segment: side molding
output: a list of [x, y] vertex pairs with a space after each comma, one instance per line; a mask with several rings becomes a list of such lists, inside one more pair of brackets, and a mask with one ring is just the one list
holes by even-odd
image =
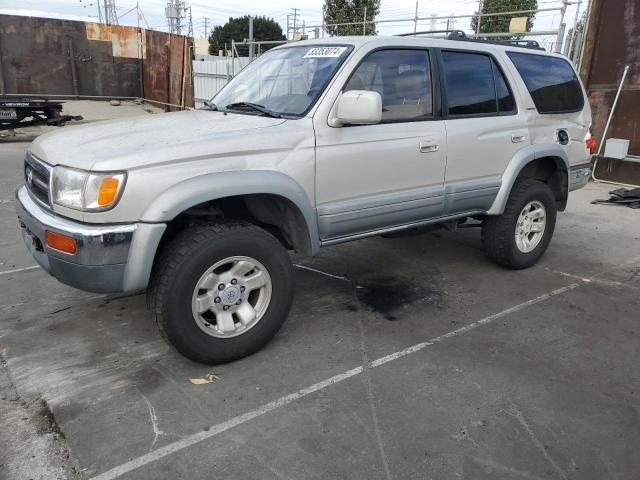
[[174, 185], [155, 199], [141, 217], [141, 222], [158, 223], [168, 222], [186, 210], [201, 203], [226, 197], [253, 194], [271, 194], [283, 197], [292, 202], [301, 212], [305, 220], [310, 239], [312, 254], [316, 254], [320, 247], [316, 214], [307, 195], [300, 185], [290, 177], [278, 172], [266, 170], [250, 170], [212, 173], [191, 178]]
[[559, 145], [553, 144], [535, 144], [526, 147], [517, 152], [508, 165], [502, 176], [502, 180], [500, 189], [491, 207], [487, 212], [488, 215], [499, 215], [503, 213], [510, 193], [517, 177], [526, 165], [534, 160], [546, 157], [553, 157], [561, 159], [567, 172], [569, 169], [569, 160], [567, 155]]

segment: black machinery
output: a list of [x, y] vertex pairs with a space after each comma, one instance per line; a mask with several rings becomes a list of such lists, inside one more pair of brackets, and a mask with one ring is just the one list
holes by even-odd
[[57, 101], [51, 101], [45, 98], [37, 97], [0, 96], [0, 131], [22, 128], [39, 125], [48, 125], [63, 126], [67, 121], [76, 120], [82, 120], [81, 116], [62, 115], [63, 102]]

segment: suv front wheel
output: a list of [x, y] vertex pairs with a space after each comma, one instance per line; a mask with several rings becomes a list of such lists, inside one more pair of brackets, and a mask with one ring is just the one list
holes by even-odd
[[163, 337], [183, 355], [199, 363], [216, 364], [236, 360], [257, 351], [275, 335], [288, 315], [293, 296], [292, 267], [288, 253], [274, 236], [257, 226], [246, 223], [226, 223], [191, 227], [179, 233], [163, 251], [153, 274], [148, 295], [150, 308]]
[[531, 179], [521, 178], [515, 182], [503, 214], [499, 216], [490, 216], [485, 218], [482, 225], [482, 242], [488, 256], [497, 263], [503, 266], [515, 269], [528, 268], [536, 263], [546, 250], [552, 238], [555, 226], [557, 213], [557, 207], [553, 192], [546, 183]]

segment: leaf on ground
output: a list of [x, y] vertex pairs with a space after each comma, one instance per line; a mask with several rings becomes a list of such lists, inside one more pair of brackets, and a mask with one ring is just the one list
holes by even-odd
[[195, 385], [201, 385], [208, 384], [212, 383], [220, 378], [217, 374], [213, 373], [209, 373], [204, 376], [205, 377], [199, 378], [189, 378], [190, 383], [194, 384]]

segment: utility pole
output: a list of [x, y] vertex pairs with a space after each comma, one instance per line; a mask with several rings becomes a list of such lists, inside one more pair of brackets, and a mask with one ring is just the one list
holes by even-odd
[[208, 34], [209, 20], [211, 19], [208, 17], [204, 17], [204, 28], [205, 36], [207, 39], [209, 35]]
[[165, 16], [167, 20], [167, 24], [169, 28], [169, 32], [173, 34], [181, 35], [183, 27], [182, 20], [187, 18], [187, 12], [188, 8], [185, 1], [181, 0], [168, 0], [165, 9]]
[[481, 20], [482, 18], [483, 0], [478, 0], [479, 4], [478, 10], [478, 14], [476, 30], [476, 34], [479, 34], [480, 32]]
[[192, 11], [190, 5], [189, 7], [189, 19], [188, 34], [187, 36], [193, 39], [194, 37], [193, 22], [192, 15]]
[[115, 0], [103, 0], [103, 2], [105, 13], [105, 23], [109, 24], [118, 25], [118, 16], [117, 14]]
[[437, 14], [432, 14], [430, 20], [430, 29], [431, 31], [436, 30], [437, 16]]
[[419, 3], [420, 2], [416, 1], [415, 11], [414, 18], [414, 33], [418, 32], [417, 31], [418, 17], [418, 13]]
[[366, 36], [366, 30], [367, 12], [367, 8], [365, 5], [364, 9], [363, 20], [363, 30], [362, 35], [365, 36]]
[[452, 12], [450, 17], [447, 20], [447, 30], [451, 30], [455, 29], [456, 21], [455, 17], [455, 13]]
[[298, 12], [301, 10], [298, 8], [291, 8], [292, 12], [293, 11], [292, 15], [293, 19], [292, 31], [295, 33], [297, 30], [297, 22]]
[[250, 43], [249, 46], [249, 54], [250, 62], [253, 61], [254, 57], [254, 33], [253, 16], [249, 16], [249, 35], [248, 39]]

